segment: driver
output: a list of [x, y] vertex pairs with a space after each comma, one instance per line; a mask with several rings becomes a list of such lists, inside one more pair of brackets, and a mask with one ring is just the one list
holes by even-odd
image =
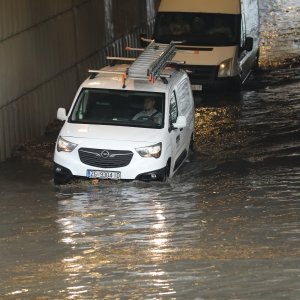
[[136, 114], [133, 118], [133, 120], [151, 120], [156, 123], [160, 125], [162, 120], [162, 113], [155, 109], [155, 99], [150, 97], [148, 97], [144, 99], [144, 110]]

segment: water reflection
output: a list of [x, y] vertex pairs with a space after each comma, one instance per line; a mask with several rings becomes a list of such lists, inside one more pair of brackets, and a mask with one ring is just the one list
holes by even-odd
[[[242, 284], [224, 260], [243, 260], [247, 266], [247, 260], [278, 259], [288, 256], [296, 261], [299, 254], [299, 238], [297, 238], [299, 224], [298, 211], [298, 202], [300, 171], [294, 168], [276, 168], [276, 175], [268, 169], [250, 169], [247, 175], [240, 177], [240, 172], [222, 171], [190, 180], [189, 173], [183, 172], [168, 183], [155, 185], [139, 183], [121, 184], [114, 187], [101, 186], [89, 187], [88, 191], [80, 193], [59, 193], [58, 222], [62, 242], [69, 248], [62, 259], [64, 283], [66, 287], [64, 291], [65, 298], [85, 297], [89, 299], [108, 298], [135, 298], [137, 294], [147, 298], [169, 297], [180, 298], [187, 294], [194, 298], [211, 294], [211, 290], [205, 289], [204, 282], [212, 287], [219, 277], [225, 279], [227, 271], [235, 282]], [[272, 275], [276, 281], [283, 270]], [[257, 268], [262, 271], [266, 266], [258, 263]], [[214, 291], [215, 295], [222, 296], [223, 290]], [[300, 275], [300, 269], [295, 267], [294, 272]], [[260, 279], [271, 274], [261, 273]], [[250, 272], [246, 278], [252, 278]]]
[[300, 46], [300, 9], [298, 0], [289, 0], [283, 1], [279, 0], [269, 1], [260, 0], [259, 2], [261, 10], [261, 35], [260, 58], [260, 66], [264, 68], [271, 68], [283, 66], [294, 66], [299, 65], [300, 59], [299, 60]]
[[[160, 268], [156, 268], [154, 264], [168, 261], [171, 252], [170, 245], [170, 233], [166, 224], [165, 209], [164, 204], [160, 202], [160, 194], [153, 190], [149, 193], [144, 193], [144, 189], [129, 186], [121, 187], [104, 188], [100, 190], [95, 187], [87, 193], [73, 194], [69, 196], [61, 195], [64, 199], [59, 202], [59, 213], [60, 217], [57, 221], [62, 235], [61, 242], [66, 244], [72, 249], [73, 255], [62, 260], [65, 271], [67, 285], [73, 289], [68, 289], [68, 294], [70, 299], [75, 296], [86, 291], [86, 285], [81, 283], [86, 278], [92, 280], [104, 278], [108, 280], [109, 276], [114, 276], [115, 280], [120, 280], [121, 288], [124, 283], [124, 276], [117, 277], [124, 270], [128, 277], [147, 276], [154, 286], [159, 286], [162, 290], [162, 294], [174, 293], [168, 281], [165, 272]], [[143, 265], [150, 264], [149, 271], [145, 272], [142, 266], [140, 270], [135, 263], [133, 257]], [[99, 282], [99, 289], [106, 282]]]
[[212, 93], [201, 95], [198, 99], [198, 105], [196, 105], [195, 121], [196, 137], [195, 150], [204, 158], [212, 160], [218, 164], [224, 161], [233, 159], [241, 149], [246, 148], [251, 134], [248, 129], [240, 125], [245, 104], [245, 92], [228, 92], [221, 95]]
[[170, 234], [166, 226], [166, 218], [164, 215], [164, 208], [162, 204], [157, 201], [157, 202], [154, 203], [154, 207], [155, 217], [156, 219], [151, 226], [151, 233], [152, 231], [151, 238], [149, 248], [149, 254], [150, 254], [153, 261], [156, 262], [165, 261], [164, 253], [165, 254], [169, 253], [170, 242], [169, 238]]

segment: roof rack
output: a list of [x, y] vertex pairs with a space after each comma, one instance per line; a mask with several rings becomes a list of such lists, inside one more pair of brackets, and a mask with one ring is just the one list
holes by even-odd
[[120, 72], [99, 70], [91, 70], [88, 72], [92, 73], [91, 78], [95, 77], [98, 73], [111, 73], [122, 74], [123, 88], [125, 88], [125, 83], [127, 78], [133, 79], [146, 80], [154, 83], [157, 78], [161, 78], [165, 84], [167, 82], [166, 77], [170, 77], [172, 74], [163, 74], [161, 73], [168, 64], [183, 64], [186, 62], [177, 62], [172, 60], [176, 53], [176, 43], [172, 42], [168, 44], [155, 43], [155, 40], [150, 40], [149, 45], [145, 49], [141, 48], [135, 48], [127, 47], [124, 49], [131, 51], [139, 51], [143, 52], [136, 58], [118, 57], [112, 57], [110, 56], [106, 59], [112, 60], [125, 61], [129, 61], [134, 62], [128, 67], [124, 73]]
[[127, 78], [147, 80], [151, 81], [153, 83], [160, 74], [160, 73], [172, 59], [175, 55], [176, 51], [175, 45], [172, 41], [170, 44], [164, 44], [156, 43], [153, 39], [149, 44], [135, 61], [127, 68], [126, 73]]

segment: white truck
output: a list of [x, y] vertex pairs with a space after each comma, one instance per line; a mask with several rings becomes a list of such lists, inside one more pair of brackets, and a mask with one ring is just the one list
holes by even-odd
[[259, 54], [259, 13], [258, 0], [208, 0], [161, 0], [156, 19], [155, 28], [153, 37], [156, 42], [163, 43], [177, 42], [177, 53], [173, 60], [181, 61], [185, 61], [186, 65], [186, 70], [190, 77], [193, 90], [198, 90], [226, 88], [238, 88], [244, 83], [251, 73], [251, 71], [258, 62]]

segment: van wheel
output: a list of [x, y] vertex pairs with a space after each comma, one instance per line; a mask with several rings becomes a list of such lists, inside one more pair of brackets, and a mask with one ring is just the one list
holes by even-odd
[[57, 185], [62, 185], [65, 183], [61, 180], [56, 178], [54, 178], [54, 184]]
[[70, 179], [67, 179], [54, 176], [54, 184], [57, 185], [64, 185], [70, 182]]
[[193, 132], [190, 139], [189, 148], [189, 152], [192, 151], [194, 151], [195, 147], [195, 141], [194, 134]]
[[169, 176], [170, 172], [170, 164], [169, 161], [164, 169], [164, 172], [162, 177], [160, 181], [162, 182], [166, 182]]

